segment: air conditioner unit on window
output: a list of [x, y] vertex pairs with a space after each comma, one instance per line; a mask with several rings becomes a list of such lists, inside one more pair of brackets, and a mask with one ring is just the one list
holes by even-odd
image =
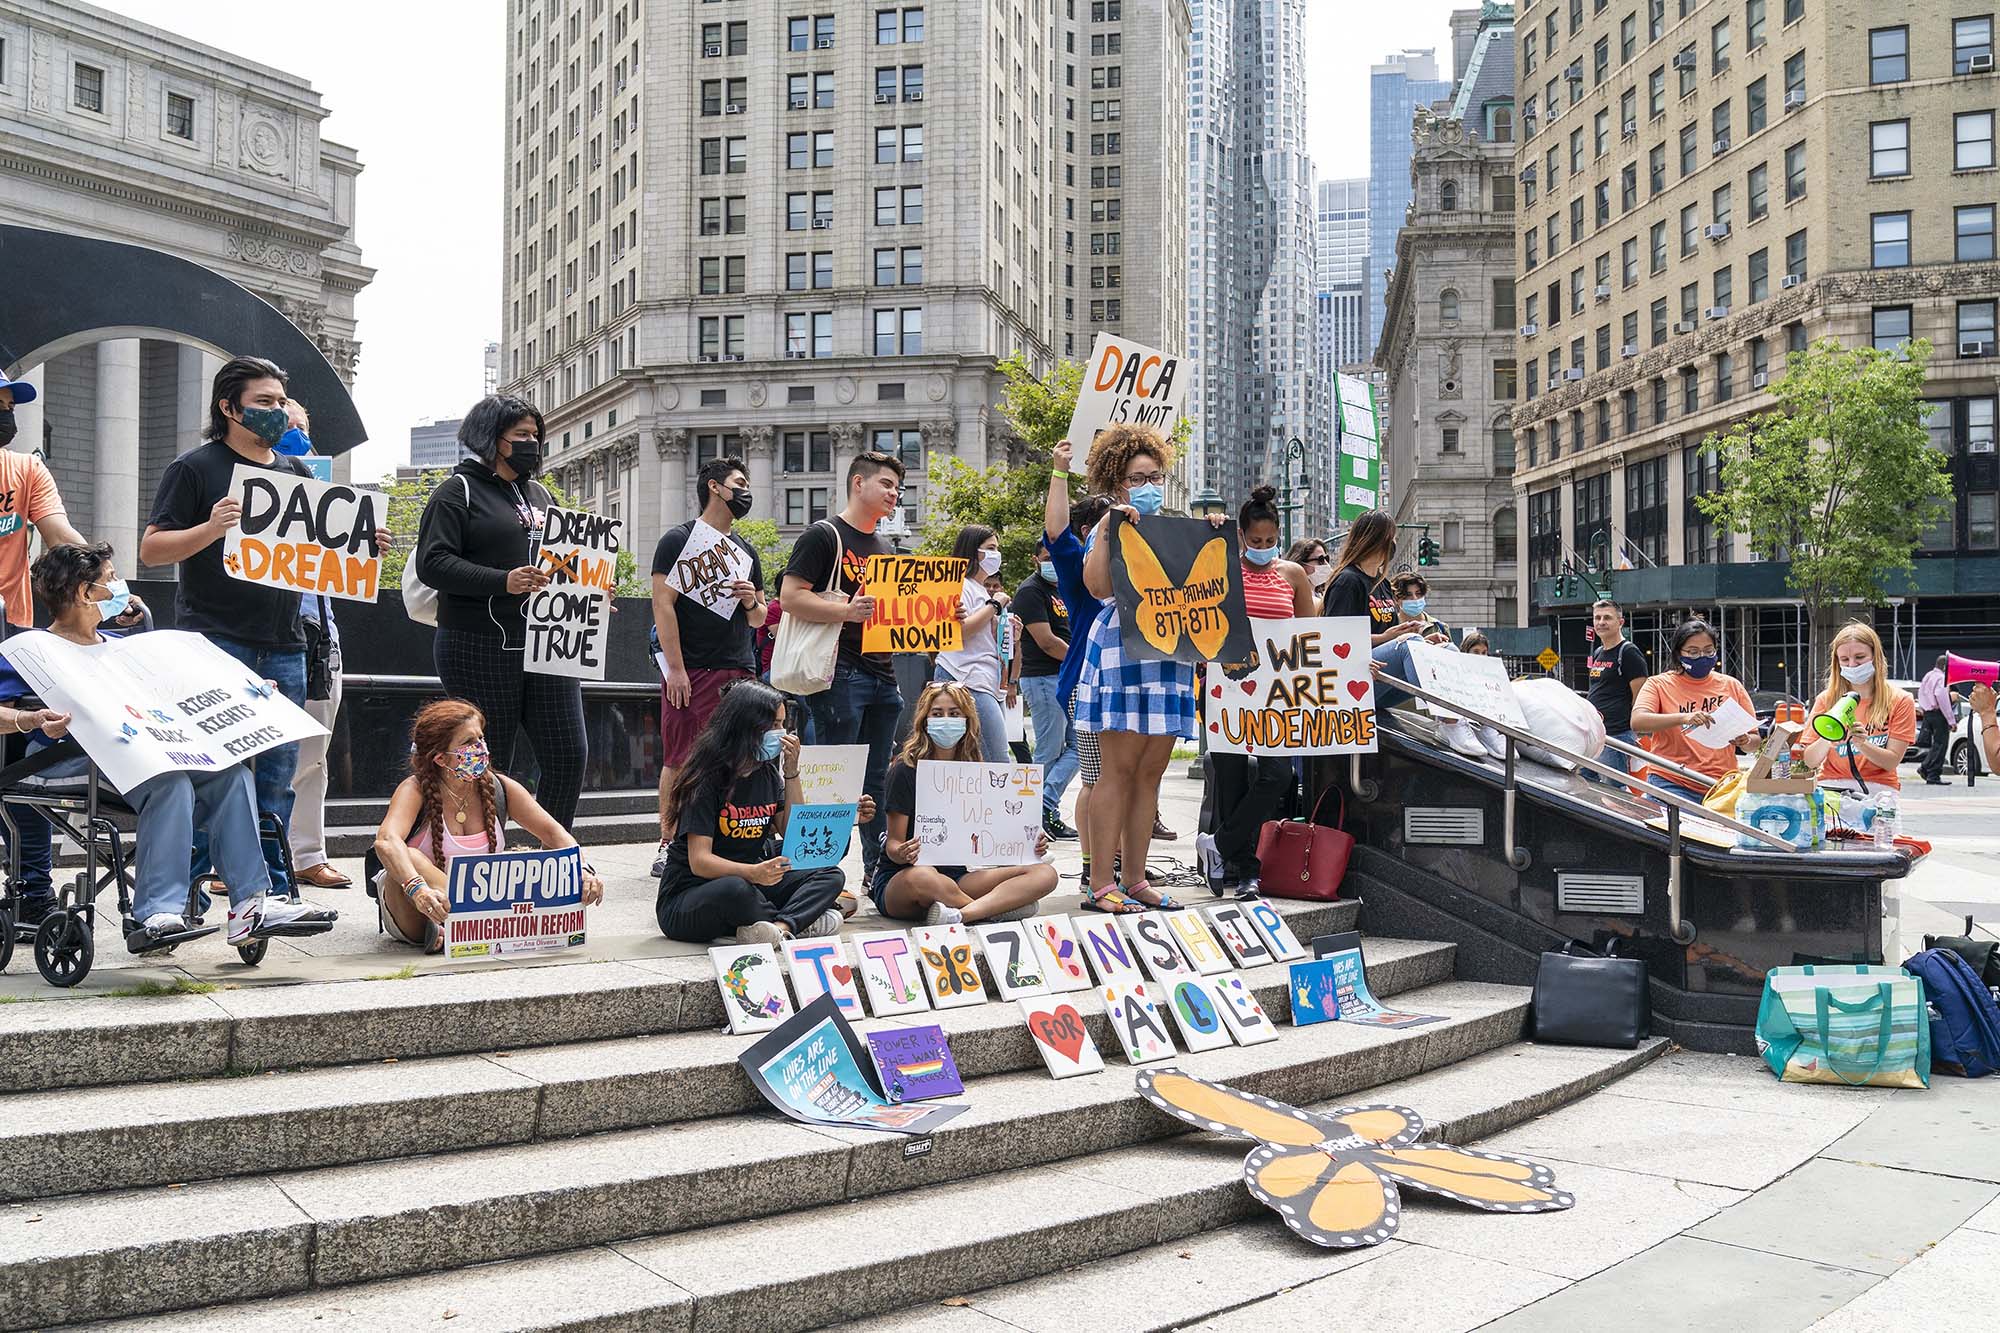
[[1994, 68], [1994, 58], [1991, 53], [1971, 55], [1968, 59], [1968, 72], [1991, 72]]
[[730, 103], [725, 105], [725, 114], [730, 115], [735, 115], [742, 114], [743, 110], [742, 104], [734, 103]]
[[1786, 274], [1780, 279], [1780, 289], [1790, 289], [1801, 285], [1803, 281], [1803, 275], [1793, 274]]
[[1611, 284], [1601, 283], [1596, 285], [1594, 292], [1595, 298], [1600, 301], [1610, 300], [1612, 292]]
[[1686, 70], [1691, 71], [1697, 69], [1697, 57], [1693, 51], [1684, 51], [1675, 54], [1672, 58], [1671, 65], [1677, 71]]
[[806, 95], [801, 94], [791, 96], [789, 100], [790, 109], [805, 109], [808, 104], [808, 99]]
[[1518, 331], [1521, 337], [1533, 337], [1538, 335], [1539, 331], [1539, 325], [1535, 323], [1528, 323], [1520, 326]]
[[891, 104], [895, 102], [895, 93], [888, 93], [878, 92], [875, 96], [875, 103], [879, 105], [884, 104]]
[[1639, 345], [1635, 343], [1622, 344], [1620, 351], [1621, 358], [1629, 359], [1638, 356], [1641, 350]]
[[923, 99], [923, 93], [920, 89], [904, 93], [904, 102], [921, 102]]
[[1711, 240], [1718, 240], [1725, 239], [1730, 233], [1730, 224], [1726, 222], [1718, 222], [1705, 227], [1703, 233], [1705, 238]]
[[1638, 122], [1634, 119], [1624, 121], [1622, 126], [1621, 133], [1622, 137], [1628, 139], [1632, 138], [1636, 136]]
[[1721, 155], [1727, 153], [1730, 148], [1730, 140], [1726, 137], [1718, 137], [1713, 141], [1712, 150], [1712, 155]]
[[1566, 381], [1581, 381], [1585, 376], [1585, 370], [1579, 366], [1573, 366], [1565, 369], [1563, 377]]
[[1758, 372], [1752, 376], [1751, 387], [1758, 390], [1766, 388], [1769, 382], [1769, 376], [1767, 372]]
[[1695, 320], [1683, 320], [1676, 323], [1673, 327], [1673, 331], [1677, 334], [1689, 334], [1696, 331], [1697, 325]]
[[830, 37], [823, 37], [816, 40], [816, 49], [822, 50], [834, 48], [834, 39]]
[[833, 224], [832, 219], [828, 217], [817, 217], [812, 220], [811, 227], [816, 230], [823, 229], [830, 229]]
[[1584, 76], [1583, 63], [1579, 60], [1569, 65], [1564, 72], [1565, 79], [1575, 82], [1580, 82]]
[[715, 362], [720, 359], [718, 354], [714, 353], [700, 353], [697, 359], [701, 362]]
[[1807, 94], [1805, 88], [1793, 88], [1786, 91], [1784, 103], [1784, 110], [1789, 111], [1803, 107], [1807, 99]]
[[803, 350], [787, 350], [785, 354], [786, 359], [807, 359], [808, 353]]
[[703, 50], [703, 54], [705, 58], [721, 57], [723, 48], [720, 44], [709, 44], [704, 46]]
[[1993, 356], [1995, 344], [1989, 341], [1961, 341], [1958, 345], [1958, 355], [1962, 358], [1976, 358]]
[[1705, 308], [1704, 313], [1705, 317], [1711, 320], [1717, 320], [1727, 318], [1731, 307], [1718, 305]]
[[723, 354], [722, 360], [732, 362], [742, 362], [745, 356], [741, 353]]
[[1519, 180], [1526, 184], [1534, 184], [1537, 178], [1537, 171], [1535, 165], [1531, 164], [1522, 169], [1519, 175]]

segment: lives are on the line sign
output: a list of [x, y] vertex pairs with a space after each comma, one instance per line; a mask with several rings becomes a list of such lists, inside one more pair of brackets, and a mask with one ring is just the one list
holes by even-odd
[[224, 536], [223, 561], [226, 572], [238, 580], [302, 593], [373, 603], [377, 598], [382, 568], [374, 537], [380, 525], [382, 497], [376, 492], [238, 463], [233, 470], [230, 495], [242, 505], [239, 521]]
[[582, 679], [605, 679], [609, 623], [623, 521], [586, 512], [551, 506], [545, 509], [536, 564], [550, 580], [526, 599], [526, 671]]
[[586, 908], [583, 902], [583, 868], [580, 848], [461, 855], [452, 858], [448, 886], [449, 913], [446, 924], [445, 956], [448, 960], [514, 957], [549, 953], [583, 946], [585, 939]]

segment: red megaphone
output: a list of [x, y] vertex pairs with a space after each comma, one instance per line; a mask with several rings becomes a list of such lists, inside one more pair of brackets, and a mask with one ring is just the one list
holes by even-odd
[[1972, 659], [1947, 653], [1947, 687], [1961, 683], [1985, 684], [1990, 687], [2000, 684], [2000, 662]]

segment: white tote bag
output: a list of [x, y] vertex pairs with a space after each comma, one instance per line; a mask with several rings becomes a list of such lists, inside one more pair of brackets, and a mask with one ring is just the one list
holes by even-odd
[[[421, 579], [417, 571], [417, 552], [413, 549], [405, 564], [401, 585], [401, 596], [406, 613], [413, 622], [433, 627], [437, 625], [438, 592]], [[464, 490], [468, 511], [470, 507], [469, 481], [461, 474], [459, 479]]]
[[[843, 622], [810, 622], [789, 613], [781, 619], [773, 647], [770, 681], [777, 690], [795, 696], [809, 696], [829, 689], [836, 670]], [[837, 589], [844, 551], [837, 527], [823, 519], [817, 526], [825, 526], [832, 534], [835, 545], [827, 589], [814, 594], [834, 604], [845, 605], [849, 597]]]

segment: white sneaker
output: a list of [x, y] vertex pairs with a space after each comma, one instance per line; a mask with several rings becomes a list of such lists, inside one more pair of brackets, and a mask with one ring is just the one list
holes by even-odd
[[925, 926], [936, 926], [963, 922], [962, 912], [941, 902], [934, 902], [927, 911], [924, 922]]
[[656, 879], [663, 877], [668, 869], [668, 849], [671, 843], [671, 838], [662, 838], [658, 845], [656, 855], [651, 865], [651, 874]]
[[1439, 723], [1439, 734], [1451, 750], [1466, 756], [1481, 759], [1489, 757], [1487, 749], [1481, 742], [1477, 729], [1461, 718]]
[[1039, 900], [999, 913], [987, 918], [990, 922], [1010, 922], [1034, 919], [1039, 915], [1040, 901]]
[[186, 930], [187, 926], [183, 916], [169, 912], [162, 912], [149, 917], [143, 923], [144, 928], [157, 934], [179, 933]]
[[1494, 758], [1504, 762], [1507, 750], [1507, 739], [1493, 727], [1481, 725], [1474, 729], [1477, 738], [1486, 751]]
[[735, 941], [739, 944], [767, 944], [776, 947], [781, 946], [786, 937], [784, 932], [776, 923], [765, 921], [756, 921], [739, 928], [735, 931]]
[[845, 919], [837, 907], [829, 909], [813, 922], [798, 932], [798, 937], [807, 938], [837, 936], [840, 932]]
[[228, 920], [227, 942], [233, 947], [275, 935], [301, 935], [322, 933], [337, 919], [337, 911], [317, 907], [298, 899], [264, 895], [231, 907]]
[[1212, 885], [1221, 882], [1225, 877], [1225, 869], [1212, 833], [1198, 833], [1195, 839], [1195, 851], [1204, 876]]

